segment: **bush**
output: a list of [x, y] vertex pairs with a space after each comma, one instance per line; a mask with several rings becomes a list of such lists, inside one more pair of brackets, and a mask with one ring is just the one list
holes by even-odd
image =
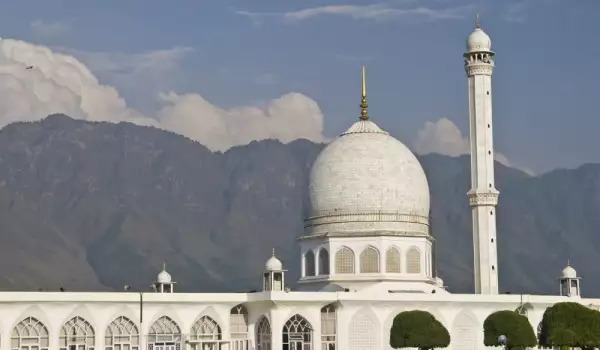
[[500, 335], [505, 335], [507, 338], [506, 348], [511, 349], [537, 346], [537, 339], [529, 320], [524, 316], [509, 310], [505, 310], [492, 313], [488, 316], [484, 322], [484, 346], [498, 346], [503, 345], [498, 343], [498, 339]]
[[422, 349], [445, 348], [450, 344], [450, 335], [448, 331], [433, 315], [425, 311], [416, 310], [412, 311], [405, 311], [395, 316], [390, 333], [390, 346], [395, 349], [402, 348], [412, 348], [414, 347]]
[[591, 309], [578, 303], [572, 302], [562, 302], [554, 305], [546, 310], [543, 316], [541, 328], [539, 336], [539, 344], [545, 347], [578, 347], [584, 349], [589, 348], [600, 347], [600, 312]]

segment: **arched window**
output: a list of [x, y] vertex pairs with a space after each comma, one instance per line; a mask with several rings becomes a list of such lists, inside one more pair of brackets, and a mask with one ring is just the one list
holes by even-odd
[[336, 350], [336, 311], [334, 306], [330, 304], [326, 306], [321, 309], [321, 336], [322, 350]]
[[283, 346], [283, 350], [294, 350], [298, 349], [307, 350], [312, 350], [312, 334], [313, 330], [309, 322], [303, 317], [297, 314], [288, 319], [283, 328], [282, 340]]
[[93, 327], [84, 319], [78, 316], [71, 319], [62, 326], [60, 333], [59, 346], [61, 350], [93, 350], [95, 345], [95, 333]]
[[329, 275], [330, 271], [330, 266], [329, 253], [327, 249], [322, 247], [319, 251], [318, 259], [319, 263], [319, 275]]
[[387, 250], [386, 255], [386, 272], [391, 273], [401, 273], [401, 257], [400, 252], [396, 247], [391, 247]]
[[271, 330], [270, 323], [266, 316], [262, 316], [260, 319], [256, 328], [256, 338], [257, 350], [271, 350]]
[[360, 255], [360, 273], [375, 273], [379, 272], [379, 252], [373, 247], [369, 246], [362, 251]]
[[110, 323], [106, 330], [105, 337], [105, 350], [139, 350], [139, 334], [138, 329], [132, 321], [126, 317], [120, 316]]
[[307, 251], [304, 256], [305, 272], [305, 276], [315, 276], [315, 256], [312, 250]]
[[346, 247], [343, 247], [337, 251], [335, 257], [335, 270], [336, 274], [354, 273], [354, 254], [352, 250]]
[[148, 345], [148, 350], [172, 350], [174, 345], [175, 350], [181, 350], [181, 345], [182, 335], [181, 330], [177, 323], [167, 316], [163, 316], [155, 321], [150, 328], [147, 339]]
[[221, 329], [217, 323], [210, 316], [202, 316], [193, 324], [189, 337], [189, 342], [191, 346], [191, 349], [198, 350], [214, 350], [218, 349], [219, 342], [217, 341], [221, 339]]
[[49, 346], [49, 333], [45, 325], [38, 320], [32, 317], [28, 317], [23, 320], [12, 329], [11, 346], [12, 350], [48, 350]]
[[408, 250], [406, 258], [407, 268], [407, 273], [410, 273], [417, 274], [421, 272], [421, 259], [420, 252], [416, 247], [412, 247]]
[[230, 326], [231, 344], [229, 348], [231, 350], [248, 350], [248, 313], [246, 308], [242, 305], [238, 305], [231, 309], [230, 316]]

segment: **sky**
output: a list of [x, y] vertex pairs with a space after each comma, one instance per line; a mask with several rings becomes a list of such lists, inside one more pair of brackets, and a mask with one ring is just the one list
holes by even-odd
[[286, 142], [299, 138], [325, 143], [348, 128], [359, 116], [361, 66], [366, 64], [369, 113], [373, 121], [419, 153], [435, 152], [455, 156], [468, 152], [467, 82], [462, 59], [467, 37], [474, 28], [476, 12], [480, 15], [482, 27], [491, 38], [497, 60], [493, 78], [494, 140], [498, 161], [538, 175], [556, 168], [573, 168], [587, 162], [600, 162], [600, 116], [597, 109], [600, 47], [600, 0], [392, 0], [385, 2], [358, 0], [306, 0], [295, 2], [271, 0], [8, 0], [0, 2], [0, 127], [16, 121], [40, 119], [51, 113], [65, 113], [75, 118], [116, 122], [125, 121], [167, 129], [198, 141], [217, 152], [258, 139], [274, 138]]

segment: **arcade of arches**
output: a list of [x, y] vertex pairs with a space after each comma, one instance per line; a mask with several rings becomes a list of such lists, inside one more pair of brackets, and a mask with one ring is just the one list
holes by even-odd
[[[370, 246], [365, 247], [358, 256], [359, 267], [355, 267], [355, 253], [351, 248], [343, 246], [334, 253], [334, 270], [336, 274], [373, 273], [385, 272], [386, 273], [396, 273], [421, 274], [421, 251], [416, 247], [410, 247], [405, 254], [405, 267], [401, 263], [401, 252], [399, 247], [391, 247], [384, 252], [385, 264], [385, 271], [380, 271], [380, 263], [381, 255], [377, 248]], [[307, 251], [303, 257], [304, 267], [303, 276], [318, 276], [329, 275], [330, 257], [328, 250], [324, 248], [320, 248], [316, 253], [311, 250]], [[431, 275], [429, 264], [429, 252], [426, 252], [425, 262], [426, 261], [425, 271], [427, 275]]]
[[[212, 317], [205, 315], [201, 316], [195, 321], [188, 334], [184, 334], [178, 324], [168, 316], [163, 316], [153, 322], [147, 335], [147, 350], [181, 350], [185, 343], [188, 350], [220, 350], [222, 344], [227, 344], [230, 350], [249, 350], [248, 313], [244, 306], [238, 305], [230, 310], [230, 336], [226, 341], [220, 326]], [[39, 320], [33, 317], [27, 317], [19, 322], [12, 330], [11, 343], [11, 350], [48, 350], [51, 342], [51, 335], [45, 325]], [[67, 321], [60, 329], [59, 337], [59, 350], [96, 350], [96, 329], [84, 318], [77, 316]], [[139, 350], [140, 342], [139, 327], [131, 320], [124, 316], [119, 316], [110, 323], [104, 331], [104, 350]], [[312, 325], [302, 315], [296, 314], [285, 323], [282, 330], [283, 350], [312, 350], [315, 345]], [[325, 350], [335, 350], [336, 338], [336, 313], [333, 305], [328, 305], [321, 309], [321, 348]], [[256, 350], [271, 350], [271, 326], [268, 318], [263, 315], [256, 324]]]

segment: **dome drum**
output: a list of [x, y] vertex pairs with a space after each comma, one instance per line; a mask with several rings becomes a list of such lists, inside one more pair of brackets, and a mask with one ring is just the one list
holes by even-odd
[[322, 235], [326, 234], [330, 236], [337, 235], [364, 235], [407, 236], [429, 236], [429, 221], [427, 217], [411, 214], [376, 212], [367, 212], [359, 213], [356, 212], [352, 213], [345, 213], [331, 214], [312, 217], [305, 219], [305, 235]]

